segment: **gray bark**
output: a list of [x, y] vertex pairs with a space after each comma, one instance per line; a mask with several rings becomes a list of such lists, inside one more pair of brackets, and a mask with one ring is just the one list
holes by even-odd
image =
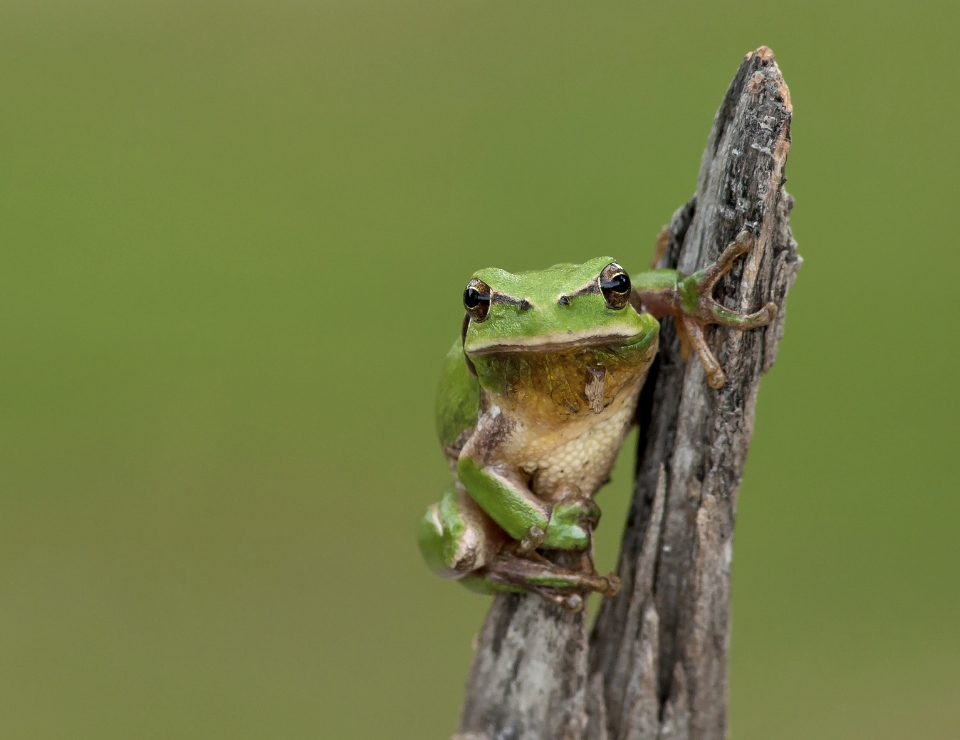
[[619, 571], [623, 586], [618, 598], [605, 600], [589, 641], [582, 616], [567, 614], [531, 595], [496, 596], [480, 637], [461, 718], [460, 738], [475, 740], [720, 740], [726, 733], [730, 574], [736, 497], [752, 432], [759, 377], [772, 366], [783, 330], [785, 298], [801, 264], [788, 222], [792, 199], [783, 189], [792, 111], [788, 91], [770, 50], [763, 47], [745, 57], [716, 115], [703, 157], [694, 198], [674, 214], [661, 267], [676, 266], [688, 274], [708, 264], [744, 227], [758, 229], [757, 245], [720, 283], [714, 295], [729, 308], [748, 313], [771, 299], [779, 308], [772, 325], [745, 333], [717, 327], [707, 338], [727, 374], [727, 384], [718, 391], [711, 389], [696, 355], [684, 362], [672, 319], [663, 320], [660, 352], [645, 386], [638, 411], [641, 426], [635, 493], [623, 537]]

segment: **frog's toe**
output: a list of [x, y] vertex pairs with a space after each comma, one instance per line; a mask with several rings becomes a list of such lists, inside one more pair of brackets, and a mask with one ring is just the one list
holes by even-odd
[[730, 270], [737, 259], [751, 251], [755, 245], [756, 240], [752, 231], [744, 228], [737, 236], [734, 241], [729, 244], [712, 264], [708, 265], [702, 272], [700, 278], [697, 282], [697, 292], [703, 295], [709, 295], [721, 277]]
[[605, 596], [611, 597], [615, 596], [620, 592], [621, 586], [621, 582], [618, 576], [611, 573], [606, 576], [602, 579], [606, 584], [606, 589], [600, 592]]
[[777, 305], [771, 302], [766, 303], [760, 310], [750, 314], [744, 314], [728, 309], [715, 301], [709, 300], [709, 309], [712, 315], [711, 323], [717, 324], [741, 330], [747, 330], [767, 325], [775, 318], [777, 311]]

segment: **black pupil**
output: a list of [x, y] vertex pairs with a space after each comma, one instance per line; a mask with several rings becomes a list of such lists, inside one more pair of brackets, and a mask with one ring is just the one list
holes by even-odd
[[482, 294], [474, 287], [468, 287], [464, 293], [464, 303], [467, 308], [470, 309], [476, 308], [480, 303], [489, 301], [489, 296]]
[[623, 273], [619, 273], [605, 280], [602, 287], [617, 293], [627, 293], [630, 289], [630, 281], [627, 275]]

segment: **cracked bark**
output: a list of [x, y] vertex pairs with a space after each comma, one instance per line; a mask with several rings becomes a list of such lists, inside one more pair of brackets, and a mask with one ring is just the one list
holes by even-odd
[[783, 190], [792, 112], [787, 88], [769, 49], [762, 47], [745, 57], [716, 115], [702, 160], [695, 196], [675, 213], [669, 227], [669, 243], [659, 267], [677, 266], [687, 274], [711, 262], [744, 226], [759, 229], [758, 246], [721, 281], [714, 295], [730, 308], [747, 312], [772, 299], [780, 308], [774, 323], [765, 328], [744, 333], [716, 327], [708, 339], [728, 377], [721, 391], [710, 389], [699, 360], [683, 361], [672, 319], [663, 320], [660, 352], [645, 386], [638, 411], [641, 423], [635, 491], [622, 542], [619, 572], [623, 585], [619, 596], [604, 602], [589, 640], [582, 615], [571, 615], [530, 595], [502, 595], [495, 598], [482, 631], [469, 679], [457, 740], [720, 740], [726, 733], [730, 574], [736, 497], [752, 432], [759, 377], [772, 366], [783, 330], [785, 298], [801, 264], [789, 226], [792, 198]]

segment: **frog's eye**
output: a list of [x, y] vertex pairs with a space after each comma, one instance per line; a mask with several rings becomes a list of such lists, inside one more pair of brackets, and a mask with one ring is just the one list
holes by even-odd
[[624, 308], [629, 301], [631, 289], [631, 282], [629, 277], [620, 265], [616, 263], [611, 263], [604, 268], [599, 277], [600, 288], [608, 307], [617, 310]]
[[487, 317], [490, 305], [492, 292], [489, 286], [478, 279], [474, 278], [468, 284], [464, 292], [463, 297], [464, 306], [471, 319], [478, 322], [484, 321]]

